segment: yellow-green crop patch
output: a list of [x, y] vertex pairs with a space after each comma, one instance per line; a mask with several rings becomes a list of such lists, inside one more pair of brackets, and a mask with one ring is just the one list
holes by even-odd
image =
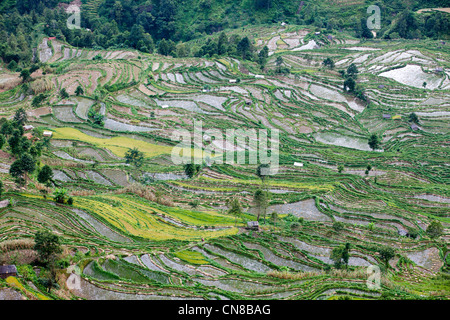
[[208, 264], [209, 263], [204, 256], [200, 252], [188, 250], [183, 250], [178, 252], [177, 253], [176, 251], [175, 256], [188, 263], [196, 265]]
[[[125, 195], [109, 195], [105, 196], [85, 197], [76, 198], [75, 202], [77, 207], [88, 212], [92, 212], [101, 217], [120, 230], [124, 232], [135, 236], [155, 240], [168, 240], [172, 239], [185, 240], [196, 240], [232, 235], [237, 233], [237, 228], [231, 227], [234, 223], [234, 218], [230, 216], [214, 213], [194, 212], [179, 208], [172, 208], [159, 206], [143, 199]], [[173, 220], [187, 224], [192, 227], [185, 227], [172, 223]], [[197, 226], [210, 226], [215, 228], [202, 229], [194, 227]], [[218, 226], [228, 228], [214, 229]]]
[[[316, 184], [318, 185], [289, 181], [282, 181], [276, 180], [278, 181], [269, 181], [267, 182], [270, 187], [276, 187], [296, 189], [305, 189], [319, 191], [330, 191], [334, 189], [334, 186], [330, 184]], [[236, 184], [255, 185], [260, 185], [261, 181], [256, 179], [252, 180], [247, 180], [235, 178], [229, 180], [223, 181], [218, 181], [214, 179], [202, 176], [198, 180], [213, 181], [218, 184], [223, 184], [227, 183]]]
[[34, 290], [29, 289], [25, 288], [25, 286], [15, 277], [11, 276], [7, 278], [6, 279], [6, 283], [7, 283], [13, 287], [14, 287], [26, 294], [27, 293], [32, 295], [38, 299], [41, 300], [50, 300], [50, 298]]
[[53, 129], [54, 132], [53, 139], [72, 140], [76, 140], [89, 143], [93, 145], [111, 150], [116, 156], [123, 157], [129, 148], [137, 148], [141, 151], [148, 157], [153, 157], [164, 154], [170, 154], [172, 149], [170, 146], [163, 146], [150, 143], [143, 141], [125, 137], [99, 138], [88, 135], [76, 129], [75, 128], [64, 128], [59, 128]]

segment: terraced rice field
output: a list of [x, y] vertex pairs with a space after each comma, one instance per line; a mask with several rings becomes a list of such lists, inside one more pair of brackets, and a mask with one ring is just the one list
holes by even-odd
[[[393, 299], [448, 298], [450, 199], [448, 162], [449, 142], [450, 89], [448, 43], [442, 50], [436, 40], [425, 43], [376, 40], [359, 44], [357, 39], [337, 34], [332, 40], [301, 27], [255, 29], [255, 45], [258, 51], [266, 44], [270, 52], [265, 73], [255, 64], [233, 58], [174, 58], [122, 50], [88, 50], [53, 44], [53, 54], [45, 39], [38, 49], [39, 58], [60, 68], [60, 72], [47, 75], [53, 85], [46, 110], [31, 109], [31, 98], [16, 88], [0, 93], [1, 116], [10, 117], [20, 105], [33, 115], [29, 121], [36, 129], [53, 131], [50, 145], [44, 149], [40, 165], [49, 164], [53, 169], [55, 182], [73, 195], [74, 205], [55, 204], [50, 193], [45, 200], [36, 183], [25, 191], [16, 190], [8, 171], [13, 161], [6, 152], [0, 154], [0, 175], [6, 186], [6, 196], [15, 205], [0, 207], [0, 242], [31, 238], [35, 231], [46, 228], [61, 236], [65, 248], [83, 252], [75, 263], [81, 270], [81, 288], [66, 291], [85, 299], [270, 299]], [[185, 175], [183, 165], [172, 161], [171, 154], [179, 140], [172, 140], [174, 129], [192, 132], [194, 121], [203, 123], [202, 138], [207, 129], [278, 129], [280, 133], [279, 170], [262, 181], [256, 174], [257, 164], [226, 164], [201, 162], [201, 171], [191, 179]], [[364, 101], [343, 90], [343, 79], [338, 71], [345, 70], [353, 62], [359, 69], [357, 81], [367, 96]], [[350, 243], [348, 266], [337, 269], [331, 257], [334, 248]], [[369, 289], [366, 284], [367, 268], [370, 264], [381, 267], [381, 288]], [[144, 153], [145, 160], [141, 168], [125, 163], [124, 154], [134, 146]], [[433, 219], [443, 224], [443, 234], [437, 239], [430, 238], [426, 231]], [[267, 191], [268, 203], [261, 211], [252, 196], [260, 188]], [[231, 197], [238, 197], [242, 205], [243, 215], [235, 216], [228, 212]], [[378, 252], [383, 245], [394, 248], [395, 256], [387, 265]], [[290, 74], [276, 74], [275, 62], [278, 56], [283, 57]], [[104, 115], [104, 125], [93, 125], [89, 116], [90, 109]], [[373, 132], [381, 137], [381, 145], [374, 151], [368, 146], [368, 139]], [[0, 297], [16, 295], [10, 291], [11, 284], [0, 284]], [[246, 229], [247, 222], [255, 220], [260, 212], [259, 231]], [[408, 118], [413, 111], [419, 118], [419, 129], [413, 130]], [[336, 64], [335, 71], [321, 65], [326, 57], [332, 57]], [[57, 93], [64, 87], [72, 96], [63, 102]], [[233, 146], [212, 141], [221, 151], [234, 150]], [[73, 92], [79, 84], [85, 89], [84, 96], [74, 96]], [[202, 141], [191, 148], [205, 148], [211, 141]], [[98, 54], [103, 60], [91, 60]], [[417, 234], [415, 239], [404, 234]], [[94, 3], [84, 4], [89, 9]]]

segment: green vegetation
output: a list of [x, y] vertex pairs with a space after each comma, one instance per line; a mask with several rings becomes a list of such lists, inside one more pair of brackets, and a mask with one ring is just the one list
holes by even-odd
[[126, 163], [129, 164], [131, 164], [137, 168], [141, 167], [143, 163], [144, 159], [144, 154], [136, 148], [132, 148], [134, 149], [129, 149], [125, 154]]

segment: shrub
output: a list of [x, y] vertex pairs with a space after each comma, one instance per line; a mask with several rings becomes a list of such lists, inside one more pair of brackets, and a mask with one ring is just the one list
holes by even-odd
[[12, 60], [7, 66], [8, 69], [12, 71], [14, 71], [17, 69], [17, 65], [18, 66], [16, 61], [14, 60]]
[[343, 230], [345, 226], [343, 222], [341, 222], [337, 221], [333, 223], [333, 228], [335, 231], [339, 231]]
[[380, 253], [380, 257], [385, 263], [386, 267], [388, 267], [389, 260], [391, 260], [395, 255], [395, 249], [389, 246], [383, 246], [378, 249], [379, 255]]
[[54, 192], [54, 201], [58, 203], [64, 204], [66, 199], [67, 191], [67, 190], [63, 188], [61, 189], [56, 188]]
[[56, 267], [60, 269], [64, 269], [69, 267], [70, 265], [69, 258], [63, 258], [65, 259], [61, 259], [57, 261], [56, 262]]
[[436, 238], [440, 237], [443, 233], [443, 228], [442, 224], [438, 221], [434, 220], [436, 221], [432, 221], [428, 227], [427, 226], [426, 232], [429, 237], [433, 239]]
[[22, 265], [17, 267], [19, 275], [23, 277], [25, 280], [30, 281], [34, 281], [37, 279], [36, 274], [31, 265], [25, 264], [27, 265]]
[[416, 239], [419, 235], [419, 234], [418, 230], [414, 228], [408, 227], [408, 236], [414, 239]]
[[67, 89], [63, 88], [60, 90], [60, 95], [62, 99], [66, 99], [70, 96], [69, 95], [66, 90]]
[[301, 225], [297, 222], [293, 222], [290, 226], [290, 227], [292, 230], [296, 229]]

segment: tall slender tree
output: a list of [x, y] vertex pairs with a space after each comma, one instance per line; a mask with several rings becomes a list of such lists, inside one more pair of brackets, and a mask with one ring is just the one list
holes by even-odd
[[257, 191], [256, 189], [253, 199], [253, 201], [257, 209], [257, 218], [258, 222], [261, 216], [261, 214], [264, 218], [264, 223], [266, 223], [266, 211], [268, 203], [268, 200], [266, 192], [260, 189], [258, 189]]
[[228, 213], [234, 215], [235, 217], [235, 226], [237, 226], [237, 218], [241, 216], [243, 211], [242, 208], [239, 198], [235, 196], [229, 201], [228, 202], [228, 203], [230, 207], [228, 211]]
[[372, 150], [376, 150], [379, 146], [380, 144], [380, 140], [378, 136], [375, 133], [371, 135], [368, 142], [369, 145]]

